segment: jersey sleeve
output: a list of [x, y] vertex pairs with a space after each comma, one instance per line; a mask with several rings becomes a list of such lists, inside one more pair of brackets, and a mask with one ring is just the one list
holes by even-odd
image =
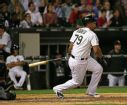
[[7, 64], [11, 63], [10, 59], [12, 58], [8, 57], [7, 56], [6, 63]]
[[74, 43], [76, 38], [75, 33], [75, 31], [74, 31], [70, 39], [71, 40], [69, 41]]
[[91, 39], [91, 45], [94, 46], [99, 45], [99, 41], [97, 36], [95, 35], [97, 34], [92, 34]]
[[24, 57], [21, 55], [18, 56], [18, 57], [20, 61], [24, 61]]
[[1, 41], [1, 44], [7, 45], [9, 40], [10, 40], [10, 39], [9, 35], [5, 35], [5, 37], [4, 35]]

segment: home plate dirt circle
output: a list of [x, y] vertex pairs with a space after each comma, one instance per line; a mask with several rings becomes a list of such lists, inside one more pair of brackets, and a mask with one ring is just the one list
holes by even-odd
[[103, 93], [101, 97], [99, 98], [95, 98], [88, 96], [84, 94], [63, 94], [65, 95], [65, 99], [59, 99], [53, 94], [18, 94], [16, 100], [10, 101], [0, 101], [1, 105], [86, 105], [95, 104], [93, 105], [98, 104], [125, 104], [123, 105], [127, 104], [127, 93]]

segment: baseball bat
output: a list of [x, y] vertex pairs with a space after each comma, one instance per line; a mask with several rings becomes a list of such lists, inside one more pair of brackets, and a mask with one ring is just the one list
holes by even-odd
[[50, 60], [41, 61], [33, 63], [31, 63], [30, 62], [29, 67], [32, 67], [40, 65], [46, 64], [50, 61], [61, 60], [61, 59], [65, 59], [65, 57], [61, 57], [63, 58], [50, 59]]
[[47, 64], [48, 63], [47, 59], [46, 61], [41, 61], [33, 63], [31, 63], [30, 62], [29, 67], [32, 67], [40, 65]]

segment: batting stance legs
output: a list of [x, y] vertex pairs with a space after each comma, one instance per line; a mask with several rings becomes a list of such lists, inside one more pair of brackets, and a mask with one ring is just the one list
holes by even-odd
[[63, 92], [63, 91], [68, 89], [70, 88], [74, 88], [81, 85], [83, 81], [85, 74], [87, 70], [92, 72], [92, 75], [91, 80], [86, 93], [92, 95], [96, 94], [96, 89], [101, 77], [103, 69], [102, 68], [100, 64], [95, 60], [91, 57], [86, 60], [76, 60], [71, 57], [70, 57], [69, 61], [69, 65], [71, 70], [72, 75], [72, 79], [63, 84], [55, 86], [53, 89], [55, 93], [59, 92]]

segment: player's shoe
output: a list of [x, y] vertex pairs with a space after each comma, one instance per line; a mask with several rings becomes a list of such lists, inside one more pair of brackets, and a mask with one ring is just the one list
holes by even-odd
[[56, 92], [57, 97], [61, 99], [64, 99], [64, 96], [62, 92]]
[[63, 93], [58, 91], [54, 88], [53, 89], [53, 90], [56, 94], [57, 97], [61, 99], [64, 99], [64, 97]]
[[86, 94], [91, 97], [98, 98], [102, 96], [96, 93], [94, 94]]
[[14, 88], [17, 90], [22, 90], [24, 89], [20, 86], [16, 85], [14, 85]]

